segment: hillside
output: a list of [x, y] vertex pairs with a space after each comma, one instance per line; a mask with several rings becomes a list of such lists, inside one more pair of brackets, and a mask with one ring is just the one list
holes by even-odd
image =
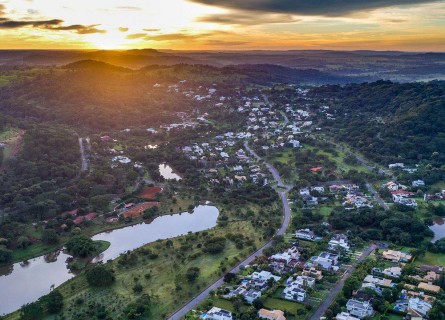
[[311, 92], [316, 96], [323, 97], [331, 108], [329, 112], [335, 114], [336, 121], [324, 121], [335, 135], [357, 148], [371, 159], [386, 164], [393, 162], [404, 162], [408, 161], [414, 164], [424, 159], [432, 162], [439, 166], [445, 164], [445, 82], [399, 84], [386, 81], [379, 81], [374, 83], [354, 84], [343, 87], [335, 86], [327, 86], [315, 89]]

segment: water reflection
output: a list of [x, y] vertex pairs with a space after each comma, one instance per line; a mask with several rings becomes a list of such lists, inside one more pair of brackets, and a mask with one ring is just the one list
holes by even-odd
[[164, 179], [171, 180], [178, 180], [176, 181], [183, 179], [177, 174], [176, 174], [170, 166], [166, 164], [160, 164], [159, 166], [159, 170], [161, 175]]

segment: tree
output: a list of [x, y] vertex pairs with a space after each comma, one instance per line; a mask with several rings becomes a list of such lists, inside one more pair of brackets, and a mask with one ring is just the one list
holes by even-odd
[[12, 252], [5, 247], [4, 245], [0, 245], [0, 263], [7, 263], [11, 260], [12, 256]]
[[59, 241], [56, 231], [53, 229], [45, 229], [42, 234], [42, 242], [46, 244], [55, 244]]
[[41, 300], [46, 309], [47, 313], [53, 314], [57, 313], [61, 311], [63, 306], [63, 297], [61, 293], [57, 290], [53, 290], [52, 292], [45, 296], [41, 298]]
[[200, 273], [200, 269], [197, 267], [191, 267], [187, 270], [186, 275], [188, 282], [195, 282], [197, 278], [198, 278]]
[[252, 304], [255, 309], [258, 310], [264, 307], [264, 304], [262, 300], [261, 299], [257, 299], [253, 301]]
[[115, 278], [111, 270], [101, 264], [99, 264], [92, 269], [87, 272], [86, 275], [87, 282], [92, 286], [95, 287], [103, 287], [110, 286], [115, 280]]
[[18, 248], [19, 247], [23, 249], [26, 249], [31, 243], [31, 242], [28, 237], [24, 236], [20, 236], [17, 241]]
[[73, 255], [77, 257], [81, 257], [84, 258], [89, 256], [90, 255], [95, 252], [96, 248], [94, 241], [89, 238], [82, 236], [76, 236], [69, 239], [65, 246], [68, 252]]
[[21, 309], [20, 319], [23, 320], [35, 320], [42, 319], [43, 317], [43, 311], [41, 306], [39, 302], [35, 302], [28, 304], [24, 305]]

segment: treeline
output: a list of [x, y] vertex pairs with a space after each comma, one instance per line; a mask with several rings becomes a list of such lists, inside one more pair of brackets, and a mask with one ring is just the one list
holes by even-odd
[[338, 86], [324, 86], [311, 91], [312, 97], [324, 99], [322, 103], [330, 106], [329, 112], [335, 115], [336, 121], [325, 121], [324, 125], [339, 138], [355, 147], [372, 160], [386, 164], [394, 162], [406, 162], [417, 163], [423, 159], [438, 167], [445, 163], [445, 134], [445, 82], [440, 82], [399, 84], [388, 81], [378, 81], [373, 83], [353, 84], [342, 87]]

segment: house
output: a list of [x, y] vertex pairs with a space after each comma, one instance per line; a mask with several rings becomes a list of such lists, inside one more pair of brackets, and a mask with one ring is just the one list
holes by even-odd
[[260, 272], [256, 272], [252, 273], [251, 278], [251, 279], [256, 280], [258, 279], [259, 280], [267, 281], [272, 278], [276, 281], [278, 281], [282, 278], [281, 277], [273, 275], [271, 272], [266, 271], [262, 271]]
[[380, 286], [387, 287], [393, 287], [392, 280], [387, 279], [373, 276], [374, 275], [367, 275], [363, 281], [363, 282], [370, 283]]
[[420, 267], [419, 265], [419, 269], [425, 271], [432, 271], [436, 273], [443, 273], [444, 271], [444, 267], [440, 266], [421, 265]]
[[285, 299], [293, 301], [302, 302], [306, 299], [306, 292], [299, 284], [294, 281], [294, 282], [289, 283], [284, 290], [283, 293]]
[[[307, 276], [297, 276], [294, 282], [301, 286], [303, 288], [313, 288], [315, 285], [315, 280], [317, 279]], [[287, 283], [291, 283], [293, 278], [294, 277], [290, 277]]]
[[309, 229], [301, 229], [296, 231], [295, 236], [300, 239], [311, 241], [314, 241], [316, 237], [314, 232]]
[[275, 320], [286, 320], [285, 315], [284, 317], [284, 312], [280, 310], [274, 310], [260, 309], [258, 312], [258, 317], [262, 319]]
[[310, 196], [310, 190], [308, 188], [304, 188], [299, 190], [299, 194], [302, 196]]
[[253, 290], [255, 289], [251, 289], [249, 290], [244, 292], [242, 295], [247, 303], [251, 304], [257, 299], [261, 297], [261, 291]]
[[325, 191], [324, 187], [322, 186], [314, 186], [316, 187], [312, 187], [311, 190], [316, 191], [320, 193], [324, 193]]
[[327, 252], [322, 252], [321, 254], [313, 259], [313, 262], [315, 266], [319, 266], [324, 269], [327, 270], [334, 269], [338, 269], [335, 266], [337, 265], [339, 257], [339, 255]]
[[300, 254], [297, 248], [298, 247], [293, 246], [295, 247], [290, 248], [283, 252], [272, 255], [270, 258], [271, 261], [283, 261], [287, 264], [288, 264], [293, 260], [297, 260], [300, 258]]
[[420, 282], [417, 287], [419, 290], [432, 292], [437, 293], [439, 293], [441, 289], [440, 286], [434, 285], [430, 282], [428, 283]]
[[342, 312], [338, 314], [337, 314], [335, 318], [337, 320], [358, 320], [360, 319], [353, 316], [346, 312]]
[[422, 180], [416, 180], [412, 182], [412, 186], [415, 187], [420, 187], [425, 186], [425, 182]]
[[202, 319], [209, 320], [233, 320], [232, 314], [231, 312], [217, 307], [213, 307], [213, 308], [203, 315]]
[[407, 313], [412, 316], [419, 317], [423, 317], [427, 316], [428, 313], [432, 307], [432, 304], [417, 297], [409, 299], [408, 304]]
[[311, 268], [305, 268], [302, 273], [303, 276], [309, 276], [315, 278], [316, 280], [320, 280], [323, 278], [322, 271], [318, 270], [313, 267], [309, 267]]
[[401, 276], [402, 270], [400, 267], [389, 267], [391, 268], [384, 269], [381, 273], [387, 276], [395, 278], [399, 278]]
[[328, 243], [329, 249], [334, 250], [340, 247], [348, 251], [350, 250], [350, 246], [348, 242], [348, 238], [346, 235], [342, 234], [337, 234], [332, 237], [332, 238]]
[[389, 260], [395, 262], [409, 262], [412, 258], [412, 256], [406, 253], [399, 251], [391, 250], [387, 250], [382, 253], [382, 257], [387, 260]]
[[406, 167], [404, 165], [404, 163], [392, 163], [394, 164], [390, 164], [388, 165], [389, 169], [402, 168]]
[[349, 299], [346, 305], [348, 311], [350, 315], [358, 317], [360, 319], [371, 316], [372, 315], [374, 311], [370, 302], [371, 301], [361, 301], [354, 299]]

